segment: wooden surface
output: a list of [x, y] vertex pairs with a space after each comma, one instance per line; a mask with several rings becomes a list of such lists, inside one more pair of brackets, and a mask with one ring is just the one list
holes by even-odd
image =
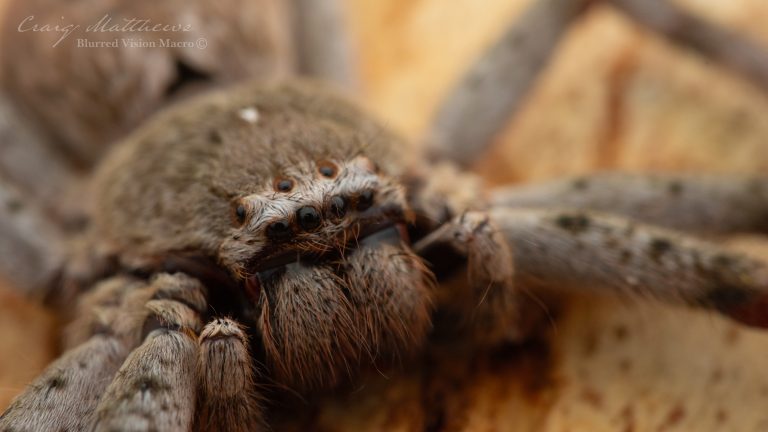
[[[402, 373], [369, 378], [354, 394], [324, 401], [316, 410], [307, 409], [303, 425], [330, 431], [402, 430], [533, 431], [768, 431], [768, 372], [763, 366], [768, 354], [768, 333], [741, 328], [714, 315], [639, 302], [569, 296], [560, 310], [552, 310], [553, 320], [541, 341], [493, 353], [434, 352]], [[491, 184], [532, 180], [603, 169], [765, 172], [768, 162], [768, 98], [749, 84], [685, 51], [642, 31], [612, 9], [600, 8], [587, 15], [572, 31], [524, 109], [500, 135], [491, 152], [476, 168]], [[364, 102], [388, 123], [418, 141], [438, 101], [465, 66], [527, 4], [526, 0], [453, 1], [427, 0], [383, 0], [364, 2], [346, 1], [363, 68]], [[0, 286], [0, 395], [9, 396], [50, 357], [53, 321]], [[687, 0], [679, 2], [721, 23], [768, 43], [768, 4], [762, 0]], [[768, 259], [765, 241], [752, 239], [736, 243]]]
[[4, 408], [19, 391], [44, 368], [47, 363], [56, 353], [55, 322], [51, 315], [36, 305], [25, 300], [0, 280], [0, 410]]

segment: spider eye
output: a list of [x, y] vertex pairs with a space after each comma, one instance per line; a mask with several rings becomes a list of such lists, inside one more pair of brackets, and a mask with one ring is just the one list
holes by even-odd
[[278, 192], [289, 192], [293, 189], [294, 185], [293, 180], [285, 178], [277, 178], [274, 183], [274, 190]]
[[245, 221], [247, 216], [247, 210], [244, 204], [240, 202], [234, 203], [233, 211], [234, 217], [238, 225], [242, 225]]
[[327, 178], [332, 178], [336, 176], [338, 169], [336, 165], [332, 162], [325, 160], [318, 163], [318, 170], [321, 175]]

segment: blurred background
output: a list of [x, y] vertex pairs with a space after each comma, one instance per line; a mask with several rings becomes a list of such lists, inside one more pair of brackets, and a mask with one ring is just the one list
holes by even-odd
[[[768, 371], [764, 366], [768, 353], [768, 334], [740, 327], [712, 314], [632, 301], [573, 297], [556, 313], [547, 341], [511, 352], [425, 359], [424, 369], [371, 381], [351, 396], [325, 401], [295, 429], [339, 430], [598, 431], [768, 431]], [[492, 185], [538, 180], [605, 169], [761, 173], [768, 169], [768, 98], [765, 92], [732, 72], [641, 27], [610, 6], [596, 5], [575, 22], [521, 109], [495, 139], [490, 152], [472, 167]], [[391, 0], [345, 1], [344, 6], [361, 75], [360, 99], [373, 113], [420, 145], [436, 107], [477, 56], [515, 20], [531, 0]], [[52, 315], [0, 282], [0, 409], [56, 355], [57, 322]], [[675, 2], [695, 14], [768, 46], [768, 2], [761, 0], [681, 0]], [[768, 259], [768, 245], [760, 238], [733, 238], [733, 246]]]

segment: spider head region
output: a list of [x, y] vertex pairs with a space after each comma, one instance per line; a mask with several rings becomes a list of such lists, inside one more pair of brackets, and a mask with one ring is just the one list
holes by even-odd
[[321, 160], [284, 168], [265, 184], [262, 192], [238, 197], [233, 200], [231, 208], [232, 232], [220, 249], [220, 261], [236, 275], [253, 283], [266, 273], [272, 274], [289, 264], [310, 265], [338, 261], [370, 236], [386, 230], [392, 235], [381, 237], [400, 242], [407, 241], [406, 227], [410, 217], [403, 187], [395, 180], [382, 175], [368, 158], [359, 156], [347, 161]]
[[395, 358], [421, 342], [430, 326], [429, 293], [433, 278], [423, 261], [410, 248], [406, 227], [413, 222], [401, 183], [377, 171], [367, 158], [356, 157], [347, 161], [322, 160], [285, 168], [264, 184], [261, 191], [233, 199], [231, 210], [231, 233], [219, 248], [219, 262], [234, 275], [246, 303], [242, 308], [245, 321], [260, 329], [260, 342], [267, 360], [280, 380], [303, 388], [343, 381], [348, 365], [357, 363], [370, 353], [390, 353]]

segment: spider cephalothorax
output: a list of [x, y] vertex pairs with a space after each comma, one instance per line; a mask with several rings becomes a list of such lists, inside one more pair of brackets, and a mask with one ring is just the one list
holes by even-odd
[[223, 110], [214, 98], [192, 103], [187, 109], [166, 116], [163, 120], [177, 123], [185, 136], [168, 135], [166, 128], [151, 128], [107, 161], [96, 180], [97, 207], [93, 219], [96, 242], [133, 268], [146, 267], [174, 255], [199, 254], [222, 267], [245, 294], [246, 304], [237, 308], [241, 318], [258, 326], [268, 359], [283, 380], [304, 385], [337, 382], [343, 372], [356, 368], [362, 357], [392, 356], [419, 344], [429, 326], [429, 288], [431, 273], [408, 246], [407, 227], [412, 215], [404, 188], [399, 182], [404, 167], [389, 149], [395, 138], [342, 101], [328, 104], [322, 90], [300, 85], [243, 88], [241, 100]]

